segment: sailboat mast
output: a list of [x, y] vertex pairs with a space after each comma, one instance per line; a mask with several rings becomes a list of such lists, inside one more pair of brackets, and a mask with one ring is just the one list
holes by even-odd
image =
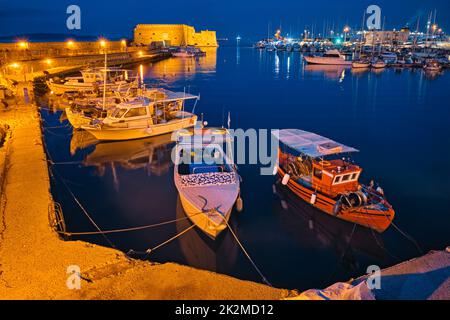
[[103, 83], [104, 81], [103, 88], [103, 102], [102, 109], [105, 109], [106, 101], [106, 86], [107, 68], [107, 51], [105, 46], [104, 68], [104, 76]]

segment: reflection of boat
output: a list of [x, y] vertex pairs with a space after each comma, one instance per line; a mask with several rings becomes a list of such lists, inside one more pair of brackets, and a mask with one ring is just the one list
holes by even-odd
[[392, 222], [395, 213], [392, 207], [387, 201], [381, 187], [372, 185], [366, 186], [359, 183], [359, 179], [362, 169], [348, 160], [334, 158], [330, 157], [345, 153], [357, 152], [357, 150], [316, 134], [296, 129], [277, 130], [273, 133], [280, 142], [278, 173], [283, 179], [283, 183], [299, 197], [321, 210], [332, 216], [368, 227], [380, 232], [386, 230]]
[[[177, 239], [181, 250], [188, 264], [193, 267], [206, 270], [223, 273], [226, 273], [233, 268], [236, 262], [239, 250], [231, 233], [229, 232], [225, 233], [221, 238], [216, 241], [213, 241], [209, 238], [205, 236], [198, 230], [192, 230]], [[182, 218], [186, 216], [179, 196], [177, 198], [176, 217], [178, 220], [176, 223], [177, 234], [181, 232], [190, 226], [190, 221]], [[229, 225], [232, 225], [231, 220]]]
[[184, 209], [193, 223], [214, 240], [226, 227], [233, 207], [239, 194], [240, 180], [231, 156], [225, 153], [224, 146], [228, 152], [231, 141], [228, 130], [211, 128], [209, 129], [196, 129], [192, 131], [183, 130], [177, 133], [177, 145], [175, 151], [175, 158], [174, 179]]
[[98, 143], [95, 147], [94, 151], [87, 155], [82, 164], [86, 166], [94, 166], [101, 167], [113, 163], [118, 165], [127, 170], [134, 170], [144, 168], [148, 170], [148, 172], [159, 176], [167, 172], [172, 165], [171, 156], [172, 145], [171, 134], [167, 134], [159, 136], [143, 139], [126, 141], [114, 142]]
[[84, 149], [90, 146], [92, 146], [99, 142], [93, 135], [86, 131], [82, 130], [74, 130], [72, 134], [72, 135], [70, 143], [70, 151], [71, 155], [75, 155], [78, 149], [79, 150]]
[[338, 79], [342, 78], [343, 73], [345, 73], [346, 68], [345, 66], [333, 65], [304, 65], [304, 70], [308, 72], [322, 73], [327, 77], [325, 78], [334, 79]]
[[424, 66], [424, 70], [432, 72], [437, 72], [441, 71], [442, 67], [438, 61], [436, 60], [428, 60]]
[[[348, 268], [354, 270], [357, 264], [354, 253], [361, 253], [369, 256], [379, 261], [387, 258], [384, 249], [383, 241], [380, 235], [366, 228], [355, 228], [354, 224], [346, 221], [334, 218], [311, 206], [291, 192], [285, 188], [280, 184], [273, 185], [280, 200], [280, 207], [279, 211], [284, 210], [278, 217], [286, 231], [294, 236], [302, 246], [316, 248], [321, 247], [335, 249], [337, 257], [342, 257], [343, 261]], [[286, 215], [286, 211], [290, 213]]]
[[[137, 87], [137, 79], [130, 79], [129, 70], [114, 68], [102, 68], [89, 68], [81, 71], [82, 77], [67, 77], [63, 79], [51, 79], [46, 82], [52, 93], [59, 95], [68, 92], [102, 92], [105, 88], [107, 92], [114, 91], [126, 91], [133, 87]], [[106, 83], [104, 81], [106, 75]]]
[[[197, 116], [192, 113], [184, 111], [184, 101], [190, 99], [198, 99], [198, 97], [190, 94], [165, 91], [167, 94], [160, 98], [156, 97], [152, 99], [146, 96], [138, 97], [131, 101], [125, 101], [119, 104], [112, 110], [108, 114], [104, 119], [92, 121], [89, 125], [83, 125], [81, 128], [88, 131], [100, 140], [126, 140], [144, 138], [159, 135], [194, 126], [197, 120]], [[155, 90], [155, 95], [159, 92]]]
[[329, 50], [322, 56], [304, 56], [305, 61], [309, 64], [328, 65], [340, 65], [351, 66], [353, 61], [349, 61], [345, 60], [345, 55], [343, 55], [337, 50]]

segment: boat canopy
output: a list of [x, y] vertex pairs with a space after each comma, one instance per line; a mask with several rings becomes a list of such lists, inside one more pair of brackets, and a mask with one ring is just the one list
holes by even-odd
[[280, 142], [300, 153], [313, 158], [316, 158], [328, 155], [352, 152], [357, 152], [357, 149], [344, 145], [322, 136], [309, 132], [297, 129], [283, 129], [281, 130], [273, 130], [272, 133]]

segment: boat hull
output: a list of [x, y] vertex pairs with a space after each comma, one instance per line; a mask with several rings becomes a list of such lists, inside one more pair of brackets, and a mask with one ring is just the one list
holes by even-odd
[[[222, 219], [213, 219], [212, 215], [218, 216], [222, 214], [215, 212], [210, 213], [201, 211], [203, 210], [192, 203], [181, 193], [179, 193], [182, 206], [186, 214], [193, 224], [194, 224], [199, 228], [207, 235], [211, 238], [214, 239], [226, 228], [231, 214], [232, 208], [230, 208], [222, 215]], [[222, 220], [221, 223], [218, 223], [214, 220]]]
[[[336, 204], [336, 200], [320, 193], [316, 193], [316, 199], [315, 203], [311, 205], [332, 216], [370, 228], [380, 233], [384, 232], [390, 225], [394, 218], [395, 212], [391, 207], [386, 211], [375, 210], [367, 207], [359, 207], [350, 209], [342, 210], [335, 216], [333, 212]], [[312, 195], [315, 191], [301, 185], [292, 179], [287, 182], [287, 186], [292, 192], [309, 204]], [[278, 173], [281, 178], [284, 177], [285, 173], [281, 168], [278, 168]]]
[[370, 63], [358, 62], [353, 62], [352, 64], [352, 68], [368, 68], [370, 67]]
[[80, 129], [82, 126], [86, 126], [89, 125], [92, 119], [81, 114], [72, 112], [71, 108], [66, 108], [65, 110], [67, 118], [72, 127], [76, 129]]
[[[47, 85], [53, 94], [57, 95], [61, 95], [68, 92], [91, 92], [98, 91], [102, 92], [104, 87], [103, 85], [95, 85], [91, 83], [79, 83], [75, 84], [65, 83], [56, 83], [51, 81], [47, 81]], [[122, 91], [120, 92], [126, 91], [131, 88], [135, 86], [135, 84], [130, 82], [131, 83], [127, 83], [115, 84], [106, 84], [106, 91]]]
[[347, 61], [340, 58], [334, 58], [318, 57], [314, 57], [304, 56], [305, 61], [309, 64], [326, 65], [337, 65], [350, 66], [352, 65], [352, 61]]
[[168, 122], [163, 124], [151, 125], [143, 127], [131, 128], [126, 127], [122, 128], [113, 127], [109, 128], [89, 126], [81, 126], [81, 128], [91, 133], [96, 139], [104, 141], [110, 141], [129, 140], [150, 137], [160, 135], [187, 128], [194, 126], [197, 120], [197, 116], [194, 116]]

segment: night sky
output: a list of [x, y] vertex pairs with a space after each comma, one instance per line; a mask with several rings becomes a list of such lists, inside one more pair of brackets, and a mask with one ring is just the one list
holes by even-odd
[[[421, 14], [421, 25], [423, 29], [430, 10], [437, 10], [437, 23], [447, 31], [450, 27], [450, 0], [378, 0], [374, 1], [358, 0], [337, 1], [325, 0], [312, 1], [292, 0], [168, 0], [163, 1], [145, 0], [123, 0], [119, 1], [89, 0], [44, 0], [22, 1], [0, 0], [0, 36], [11, 36], [23, 34], [50, 33], [99, 36], [101, 35], [113, 38], [132, 37], [132, 28], [139, 23], [184, 23], [192, 25], [199, 29], [215, 29], [219, 38], [234, 37], [239, 34], [244, 38], [258, 39], [267, 36], [268, 22], [271, 22], [271, 32], [281, 25], [284, 34], [289, 33], [294, 37], [307, 27], [310, 30], [313, 25], [318, 34], [323, 31], [324, 24], [335, 25], [335, 30], [341, 30], [344, 24], [348, 24], [354, 28], [360, 29], [363, 10], [370, 4], [378, 4], [382, 9], [382, 16], [385, 17], [386, 29], [400, 28], [408, 23], [412, 30], [416, 28], [417, 16]], [[80, 5], [82, 14], [81, 30], [74, 32], [66, 29], [66, 7], [71, 4]]]

